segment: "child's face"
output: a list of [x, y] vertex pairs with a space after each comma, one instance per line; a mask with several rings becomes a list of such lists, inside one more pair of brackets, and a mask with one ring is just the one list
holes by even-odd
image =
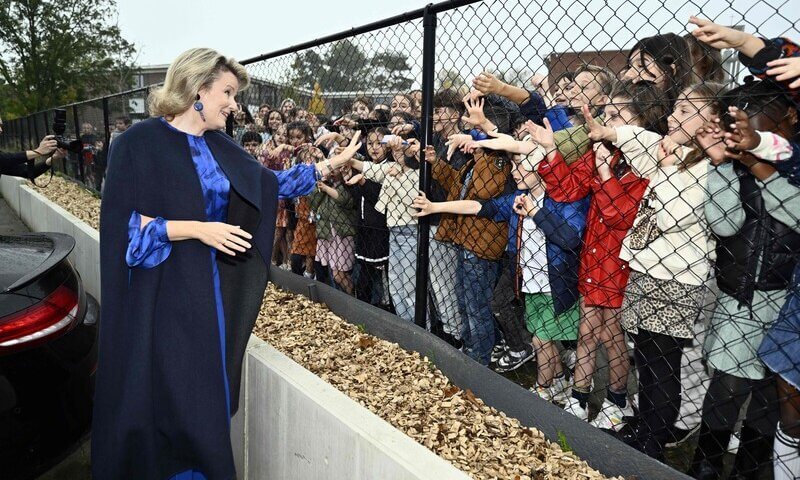
[[305, 134], [300, 130], [296, 129], [291, 129], [293, 130], [288, 131], [288, 143], [292, 146], [296, 148], [304, 143], [308, 143], [308, 139], [307, 139]]
[[284, 102], [281, 107], [281, 112], [286, 116], [295, 106], [294, 102]]
[[351, 109], [351, 113], [356, 115], [362, 119], [368, 119], [370, 112], [370, 110], [368, 106], [362, 102], [354, 102]]
[[714, 115], [712, 105], [709, 100], [702, 99], [685, 91], [677, 99], [674, 110], [668, 118], [668, 136], [679, 145], [687, 145], [694, 137], [697, 130], [706, 122], [710, 121]]
[[257, 155], [260, 144], [259, 142], [252, 141], [248, 141], [243, 144], [243, 146], [244, 150], [253, 156]]
[[574, 81], [570, 83], [568, 89], [565, 94], [569, 101], [569, 106], [574, 109], [578, 110], [584, 105], [594, 106], [603, 103], [604, 96], [601, 90], [600, 84], [595, 77], [595, 72], [587, 71], [583, 71], [576, 76]]
[[649, 81], [655, 83], [660, 89], [665, 90], [667, 86], [668, 77], [664, 71], [660, 69], [651, 55], [647, 54], [641, 55], [639, 50], [632, 52], [628, 67], [623, 77], [624, 80], [633, 80], [634, 82], [645, 81]]
[[436, 107], [433, 112], [433, 132], [440, 133], [446, 130], [447, 128], [456, 124], [459, 116], [457, 111], [449, 107]]
[[569, 106], [569, 100], [566, 94], [566, 90], [570, 84], [570, 80], [565, 77], [559, 81], [555, 87], [554, 97], [554, 101], [557, 105], [562, 106]]
[[528, 171], [519, 160], [519, 156], [515, 156], [514, 168], [512, 171], [512, 176], [516, 183], [517, 189], [522, 190], [529, 190], [539, 185], [540, 179], [537, 173], [532, 171]]
[[282, 124], [275, 130], [274, 137], [273, 135], [274, 140], [277, 145], [284, 144], [287, 142], [286, 128]]
[[412, 105], [408, 98], [402, 95], [396, 95], [392, 100], [390, 107], [392, 112], [399, 111], [405, 112], [413, 115]]
[[367, 138], [367, 152], [370, 158], [374, 161], [382, 161], [387, 156], [388, 150], [387, 145], [380, 143], [383, 136], [376, 132], [371, 132]]
[[605, 117], [604, 125], [611, 127], [617, 127], [627, 125], [640, 126], [638, 119], [634, 112], [629, 108], [628, 104], [630, 100], [624, 98], [616, 97], [611, 99], [604, 109]]
[[283, 123], [280, 113], [275, 111], [275, 112], [270, 113], [268, 120], [268, 125], [272, 131], [276, 131]]

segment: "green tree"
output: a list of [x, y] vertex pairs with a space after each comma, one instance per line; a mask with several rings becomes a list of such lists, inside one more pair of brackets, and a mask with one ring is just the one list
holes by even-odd
[[383, 91], [404, 91], [410, 89], [414, 80], [410, 75], [411, 68], [408, 63], [408, 57], [403, 53], [386, 51], [375, 54], [370, 61], [370, 66], [372, 71], [370, 79], [371, 83], [370, 87]]
[[0, 100], [0, 110], [11, 115], [20, 115], [129, 88], [131, 84], [132, 58], [135, 52], [134, 46], [123, 38], [115, 22], [116, 0], [71, 0], [67, 2], [51, 0], [0, 0], [0, 78], [5, 83]]
[[414, 83], [410, 75], [410, 69], [407, 56], [401, 53], [388, 51], [379, 52], [371, 57], [366, 54], [362, 48], [349, 38], [333, 43], [327, 50], [315, 49], [296, 54], [287, 78], [293, 85], [312, 90], [317, 82], [324, 92], [337, 91], [361, 91], [373, 89], [386, 90], [406, 90]]

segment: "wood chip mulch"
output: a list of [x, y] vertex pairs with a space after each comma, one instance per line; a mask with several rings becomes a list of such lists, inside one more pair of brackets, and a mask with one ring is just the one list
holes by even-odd
[[[553, 480], [597, 480], [606, 478], [572, 453], [549, 441], [536, 429], [523, 427], [518, 421], [486, 405], [469, 390], [461, 390], [447, 379], [428, 358], [402, 349], [396, 344], [365, 334], [360, 327], [348, 323], [329, 311], [327, 307], [270, 285], [266, 293], [254, 333], [303, 366], [426, 447], [476, 479]], [[38, 191], [96, 229], [99, 225], [99, 200], [75, 183], [54, 176], [51, 185]], [[568, 449], [569, 438], [559, 442]]]

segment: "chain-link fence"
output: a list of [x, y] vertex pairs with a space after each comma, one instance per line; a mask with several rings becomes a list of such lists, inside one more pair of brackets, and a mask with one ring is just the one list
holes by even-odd
[[[697, 478], [800, 478], [800, 290], [800, 221], [798, 102], [799, 49], [799, 27], [789, 3], [752, 2], [749, 6], [613, 2], [506, 1], [442, 3], [331, 37], [243, 62], [251, 77], [251, 87], [239, 96], [240, 107], [227, 132], [262, 164], [278, 173], [282, 189], [272, 261], [279, 267], [324, 282], [431, 331], [471, 357], [641, 451]], [[55, 167], [94, 190], [102, 191], [107, 145], [132, 122], [147, 117], [144, 89], [67, 107], [67, 136], [78, 135], [83, 147]], [[51, 128], [52, 111], [5, 123], [4, 150], [32, 146]], [[338, 164], [356, 134], [361, 145], [349, 161], [329, 173], [331, 161]], [[313, 163], [325, 176], [298, 181]]]

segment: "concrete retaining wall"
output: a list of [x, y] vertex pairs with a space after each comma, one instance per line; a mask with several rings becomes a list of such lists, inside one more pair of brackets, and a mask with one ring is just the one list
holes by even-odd
[[[239, 411], [232, 421], [231, 437], [239, 477], [253, 480], [278, 478], [349, 479], [465, 479], [470, 478], [459, 470], [255, 336], [251, 336], [245, 358]], [[67, 233], [76, 239], [76, 247], [70, 258], [80, 273], [87, 291], [100, 301], [99, 248], [99, 233], [16, 178], [3, 175], [0, 179], [0, 192], [10, 206], [33, 231]]]

